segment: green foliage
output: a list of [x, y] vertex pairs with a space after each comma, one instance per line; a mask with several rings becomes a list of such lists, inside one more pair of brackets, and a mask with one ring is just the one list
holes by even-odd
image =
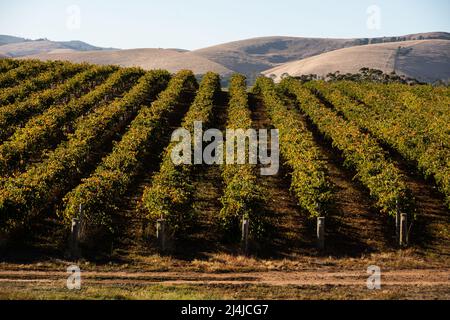
[[410, 192], [407, 188], [403, 177], [399, 171], [391, 161], [385, 157], [385, 152], [369, 134], [362, 133], [356, 125], [344, 119], [336, 114], [336, 112], [327, 108], [305, 87], [298, 82], [292, 79], [286, 79], [279, 85], [285, 90], [295, 95], [299, 103], [300, 109], [306, 113], [322, 134], [331, 140], [334, 146], [342, 152], [345, 159], [345, 165], [354, 168], [357, 173], [356, 177], [367, 187], [379, 208], [383, 212], [393, 216], [397, 214], [398, 206], [405, 208], [410, 208], [411, 199]]
[[[224, 193], [221, 199], [222, 207], [220, 215], [222, 225], [231, 235], [235, 235], [239, 234], [239, 223], [243, 216], [250, 219], [251, 223], [250, 233], [256, 238], [263, 236], [263, 225], [261, 205], [264, 199], [261, 188], [258, 186], [255, 171], [255, 165], [246, 164], [242, 165], [236, 164], [228, 164], [223, 166], [222, 175], [225, 187]], [[248, 95], [246, 89], [246, 77], [236, 74], [231, 77], [229, 90], [230, 98], [229, 103], [227, 129], [252, 129], [252, 124], [251, 115], [248, 104]], [[237, 148], [235, 144], [235, 153]]]
[[106, 77], [119, 68], [110, 66], [94, 66], [89, 68], [85, 71], [76, 75], [57, 87], [38, 92], [32, 95], [26, 100], [3, 106], [0, 109], [0, 141], [7, 139], [14, 131], [27, 122], [30, 117], [44, 111], [54, 104], [64, 104], [74, 97], [78, 97], [87, 92], [106, 79]]
[[[161, 146], [157, 143], [168, 136], [168, 119], [178, 106], [183, 103], [187, 92], [198, 90], [195, 100], [183, 120], [182, 126], [193, 134], [193, 121], [202, 121], [206, 127], [210, 126], [215, 110], [214, 106], [221, 86], [219, 76], [212, 73], [205, 74], [200, 89], [191, 71], [181, 71], [172, 78], [168, 72], [159, 70], [147, 72], [140, 69], [29, 60], [0, 59], [0, 232], [9, 231], [26, 222], [34, 215], [58, 208], [66, 222], [77, 215], [80, 203], [89, 225], [112, 227], [112, 214], [142, 170], [145, 159], [153, 153], [159, 154]], [[330, 82], [318, 81], [316, 76], [302, 76], [303, 84], [287, 77], [278, 88], [269, 78], [259, 78], [253, 91], [263, 102], [271, 122], [280, 132], [281, 155], [290, 170], [292, 191], [301, 206], [313, 217], [326, 215], [333, 196], [325, 162], [302, 115], [306, 115], [323, 135], [343, 154], [345, 165], [357, 171], [356, 177], [370, 192], [382, 212], [395, 216], [398, 210], [413, 213], [413, 200], [400, 172], [386, 154], [380, 143], [396, 150], [404, 159], [414, 162], [426, 177], [432, 177], [450, 205], [450, 91], [448, 86], [410, 85], [411, 80], [365, 68], [357, 75], [329, 74]], [[165, 149], [159, 171], [153, 176], [151, 186], [145, 190], [141, 201], [150, 222], [164, 216], [175, 231], [182, 231], [194, 218], [193, 201], [196, 190], [193, 185], [194, 165], [174, 165], [170, 156], [175, 143]], [[223, 191], [221, 198], [222, 207], [217, 219], [229, 234], [237, 235], [241, 217], [250, 217], [252, 237], [259, 238], [264, 235], [264, 195], [259, 186], [255, 165], [222, 165]], [[231, 129], [252, 129], [245, 76], [233, 75], [230, 79], [228, 118], [227, 127]], [[295, 97], [302, 112], [290, 105], [282, 93]]]
[[[338, 71], [331, 73], [329, 73], [325, 76], [319, 76], [316, 74], [310, 74], [298, 76], [293, 78], [298, 80], [302, 82], [302, 83], [311, 81], [320, 80], [324, 80], [329, 82], [342, 81], [349, 81], [361, 83], [367, 82], [385, 84], [393, 83], [404, 84], [420, 84], [421, 82], [416, 79], [410, 78], [403, 75], [398, 75], [394, 72], [388, 73], [390, 74], [385, 73], [381, 70], [369, 68], [361, 68], [358, 73], [342, 73]], [[289, 74], [285, 74], [281, 77], [284, 78], [289, 77]]]
[[128, 130], [114, 147], [113, 151], [106, 157], [89, 178], [85, 179], [76, 188], [66, 195], [64, 217], [69, 220], [77, 215], [79, 205], [83, 205], [83, 219], [91, 225], [102, 225], [111, 228], [111, 215], [117, 200], [124, 195], [140, 170], [146, 155], [153, 150], [151, 146], [162, 138], [162, 134], [168, 125], [168, 116], [182, 101], [183, 93], [196, 90], [197, 84], [194, 74], [190, 71], [180, 71], [170, 81], [166, 90], [161, 93], [158, 99], [148, 107], [143, 107], [131, 124]]
[[[145, 190], [142, 199], [142, 203], [147, 211], [147, 216], [150, 221], [154, 221], [160, 218], [165, 218], [174, 232], [182, 230], [193, 217], [192, 202], [194, 189], [192, 183], [192, 175], [193, 165], [174, 165], [171, 158], [171, 152], [176, 143], [172, 143], [165, 149], [163, 160], [159, 172], [154, 175], [152, 181], [152, 185]], [[200, 87], [193, 103], [183, 120], [182, 127], [190, 131], [193, 138], [194, 121], [202, 121], [205, 126], [209, 125], [212, 119], [215, 101], [217, 96], [220, 91], [220, 79], [218, 75], [214, 73], [207, 73], [203, 78]]]
[[22, 169], [30, 157], [38, 155], [44, 150], [59, 142], [63, 137], [65, 128], [73, 126], [74, 120], [86, 112], [111, 101], [117, 95], [129, 90], [132, 85], [143, 73], [142, 69], [132, 68], [122, 68], [114, 73], [102, 84], [82, 97], [72, 99], [68, 104], [57, 104], [52, 106], [43, 113], [32, 118], [21, 128], [17, 129], [11, 137], [0, 146], [0, 174], [12, 173], [15, 169]]
[[5, 58], [0, 58], [0, 71], [1, 73], [5, 73], [11, 70], [20, 66], [23, 62], [22, 60], [13, 59]]
[[81, 174], [92, 160], [92, 154], [96, 151], [115, 134], [117, 129], [126, 125], [136, 113], [142, 104], [147, 104], [166, 86], [170, 76], [169, 72], [156, 70], [147, 72], [139, 81], [123, 98], [96, 110], [78, 122], [74, 133], [68, 136], [68, 140], [62, 143], [53, 151], [49, 153], [44, 161], [35, 165], [23, 174], [11, 177], [2, 182], [0, 193], [0, 227], [8, 229], [24, 222], [28, 216], [40, 211], [51, 203], [63, 193], [69, 191], [74, 185]]
[[66, 79], [83, 70], [87, 69], [89, 65], [75, 64], [67, 62], [60, 62], [56, 61], [51, 63], [51, 67], [46, 71], [40, 74], [36, 77], [26, 79], [21, 83], [15, 86], [4, 89], [0, 92], [0, 105], [10, 104], [20, 100], [21, 101], [32, 93], [40, 90], [48, 88], [62, 82]]
[[[54, 64], [54, 62], [42, 62], [38, 60], [29, 60], [25, 63], [21, 63], [12, 68], [5, 67], [7, 71], [0, 74], [0, 88], [6, 88], [14, 86], [20, 84], [24, 80], [37, 75], [38, 74], [51, 68]], [[6, 65], [9, 63], [5, 63]]]
[[322, 158], [319, 150], [315, 144], [312, 135], [296, 111], [288, 109], [284, 104], [277, 92], [274, 84], [272, 80], [267, 78], [259, 78], [253, 90], [261, 96], [273, 125], [279, 130], [281, 155], [285, 159], [287, 164], [291, 169], [292, 180], [291, 185], [291, 189], [296, 196], [301, 207], [308, 211], [311, 217], [325, 216], [327, 207], [332, 198], [331, 187], [325, 163]]
[[328, 89], [326, 84], [316, 83], [312, 85], [323, 94], [348, 118], [356, 122], [359, 126], [368, 130], [378, 138], [398, 151], [405, 159], [416, 162], [419, 169], [423, 172], [425, 176], [434, 178], [441, 192], [445, 195], [447, 203], [450, 209], [450, 113], [448, 108], [450, 101], [450, 97], [445, 94], [445, 89], [428, 86], [416, 86], [412, 87], [398, 84], [385, 85], [371, 84], [357, 85], [350, 82], [338, 82]]

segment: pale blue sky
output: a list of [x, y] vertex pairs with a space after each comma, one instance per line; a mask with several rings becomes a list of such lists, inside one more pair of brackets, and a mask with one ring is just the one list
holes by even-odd
[[[280, 35], [314, 37], [368, 37], [402, 35], [412, 33], [435, 31], [450, 31], [450, 0], [444, 0], [307, 0], [270, 0], [230, 0], [224, 1], [202, 0], [25, 0], [0, 0], [0, 34], [6, 34], [32, 38], [46, 37], [52, 40], [81, 40], [92, 44], [106, 47], [129, 48], [154, 47], [195, 49], [225, 42], [260, 36]], [[372, 5], [377, 5], [381, 11], [380, 29], [371, 29], [367, 27], [367, 8]], [[81, 11], [80, 28], [67, 28], [68, 15], [67, 8], [72, 5], [77, 5]]]

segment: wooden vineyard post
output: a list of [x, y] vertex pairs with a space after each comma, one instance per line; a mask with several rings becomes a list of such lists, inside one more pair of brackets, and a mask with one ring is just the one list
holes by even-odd
[[317, 220], [317, 245], [318, 249], [323, 250], [325, 246], [325, 217], [318, 217]]
[[79, 258], [80, 254], [79, 245], [81, 227], [82, 211], [82, 206], [80, 203], [78, 216], [73, 218], [72, 221], [71, 227], [70, 248], [70, 254], [73, 259]]
[[400, 207], [397, 199], [396, 204], [396, 236], [398, 240], [399, 246], [402, 247], [406, 246], [408, 243], [408, 223], [407, 214], [401, 212]]
[[400, 218], [401, 214], [398, 202], [398, 200], [396, 200], [396, 220], [395, 224], [396, 230], [396, 236], [398, 240], [400, 237]]
[[166, 244], [167, 238], [166, 240], [167, 235], [166, 234], [167, 230], [166, 229], [166, 220], [162, 218], [158, 220], [157, 219], [156, 228], [156, 234], [157, 240], [159, 244], [161, 251], [163, 251], [163, 253], [166, 249]]
[[402, 213], [400, 217], [400, 224], [399, 241], [399, 245], [403, 247], [403, 246], [407, 246], [408, 242], [408, 226], [407, 215], [406, 213]]
[[72, 220], [71, 229], [70, 248], [70, 254], [72, 258], [78, 258], [79, 254], [78, 236], [79, 234], [79, 219], [77, 218], [73, 218]]
[[249, 224], [250, 222], [248, 218], [243, 218], [242, 223], [242, 248], [244, 252], [247, 256], [248, 253], [249, 245]]

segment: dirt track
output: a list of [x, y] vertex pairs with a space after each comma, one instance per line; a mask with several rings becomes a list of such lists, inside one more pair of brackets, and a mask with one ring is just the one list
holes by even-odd
[[[288, 272], [221, 273], [171, 272], [94, 272], [90, 271], [81, 273], [82, 281], [86, 284], [133, 284], [137, 285], [152, 284], [227, 284], [231, 285], [252, 284], [279, 286], [293, 285], [298, 286], [325, 286], [329, 285], [338, 286], [366, 286], [366, 281], [369, 275], [363, 272], [354, 271], [334, 272], [320, 271]], [[446, 286], [450, 289], [450, 269], [442, 270], [406, 270], [381, 272], [382, 285], [393, 286]], [[0, 271], [0, 283], [58, 283], [65, 284], [68, 275], [64, 272], [32, 271]]]

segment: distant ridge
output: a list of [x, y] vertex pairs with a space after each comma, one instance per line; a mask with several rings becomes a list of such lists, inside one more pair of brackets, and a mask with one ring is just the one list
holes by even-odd
[[53, 41], [46, 39], [31, 40], [18, 37], [4, 35], [0, 35], [0, 54], [14, 58], [37, 54], [61, 52], [84, 51], [93, 51], [112, 50], [112, 48], [103, 48], [94, 46], [84, 42], [75, 40], [73, 41]]
[[315, 74], [322, 76], [339, 71], [341, 73], [357, 73], [361, 68], [366, 67], [382, 70], [386, 73], [396, 72], [397, 74], [402, 75], [425, 82], [434, 82], [439, 80], [446, 81], [450, 81], [450, 40], [417, 40], [415, 41], [409, 41], [388, 43], [360, 46], [336, 50], [312, 57], [284, 64], [265, 71], [263, 74], [279, 80], [283, 75], [298, 76], [310, 74]]
[[29, 41], [31, 41], [24, 38], [12, 36], [6, 35], [0, 35], [0, 46], [3, 45], [7, 44], [23, 42]]
[[[226, 77], [234, 72], [242, 73], [248, 77], [250, 83], [263, 72], [280, 66], [290, 62], [298, 61], [341, 49], [378, 44], [396, 43], [397, 47], [408, 41], [437, 40], [450, 40], [450, 33], [444, 32], [431, 32], [389, 37], [344, 39], [293, 37], [286, 37], [278, 36], [255, 38], [231, 42], [192, 51], [181, 49], [142, 49], [122, 50], [98, 47], [79, 41], [58, 42], [45, 39], [33, 40], [9, 36], [0, 36], [0, 40], [7, 43], [0, 46], [0, 56], [28, 58], [36, 58], [44, 60], [68, 60], [76, 62], [88, 62], [100, 64], [115, 64], [125, 66], [139, 66], [145, 68], [165, 68], [173, 72], [183, 68], [191, 69], [197, 74], [202, 74], [208, 71], [215, 71]], [[422, 74], [426, 69], [419, 67], [407, 66], [406, 63], [425, 63], [429, 66], [436, 66], [432, 62], [436, 55], [442, 57], [446, 55], [438, 50], [447, 50], [446, 46], [438, 46], [434, 51], [426, 50], [426, 56], [420, 56], [420, 50], [414, 51], [419, 55], [415, 58], [398, 62], [404, 64], [399, 70], [412, 70], [409, 72], [425, 79], [434, 79], [434, 75]], [[438, 69], [433, 69], [436, 75], [441, 75]], [[364, 50], [359, 54], [368, 54]], [[448, 68], [444, 63], [443, 67]]]
[[393, 37], [369, 38], [343, 39], [312, 38], [292, 37], [266, 37], [243, 40], [227, 43], [197, 50], [193, 52], [204, 57], [223, 65], [228, 68], [247, 75], [256, 75], [263, 71], [287, 62], [298, 60], [339, 49], [370, 44], [415, 40], [436, 39], [450, 40], [450, 33], [442, 32], [431, 32], [429, 33], [422, 33]]

